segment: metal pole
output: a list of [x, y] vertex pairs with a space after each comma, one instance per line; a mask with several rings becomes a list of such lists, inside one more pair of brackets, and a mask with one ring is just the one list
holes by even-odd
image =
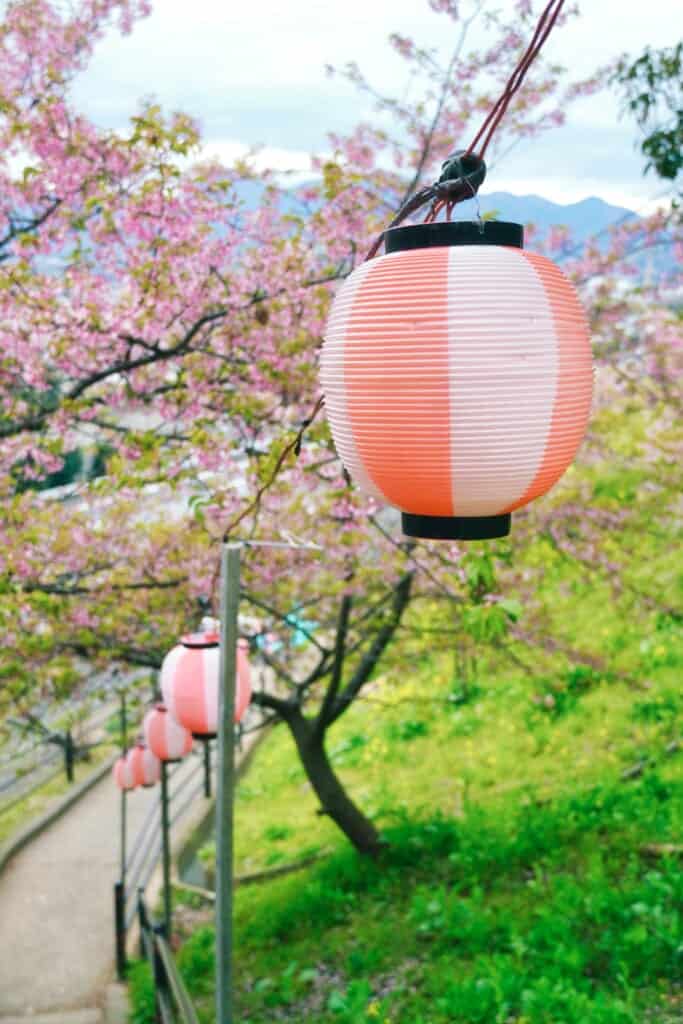
[[114, 889], [115, 944], [117, 976], [120, 981], [124, 981], [127, 966], [126, 949], [125, 904], [125, 888], [120, 881], [115, 883]]
[[71, 731], [69, 730], [65, 733], [64, 742], [65, 769], [67, 781], [72, 784], [74, 780], [74, 745]]
[[[115, 886], [115, 916], [117, 973], [119, 980], [123, 980], [125, 976], [126, 965], [126, 933], [125, 922], [127, 839], [127, 796], [126, 789], [121, 789], [120, 816], [120, 876], [119, 881]], [[127, 743], [127, 716], [125, 692], [121, 691], [120, 696], [120, 734], [122, 755], [125, 755]]]
[[211, 778], [211, 748], [209, 739], [204, 739], [204, 794], [207, 799], [211, 797], [212, 793]]
[[[126, 875], [127, 843], [127, 793], [125, 789], [121, 789], [121, 811], [120, 816], [121, 826], [120, 849], [120, 880], [125, 892]], [[120, 692], [120, 722], [121, 748], [122, 756], [125, 756], [127, 744], [127, 718], [126, 699], [125, 692]]]
[[233, 1024], [232, 992], [233, 801], [234, 795], [234, 715], [237, 643], [237, 624], [240, 584], [240, 544], [225, 544], [221, 553], [220, 666], [220, 681], [216, 821], [217, 860], [216, 871], [216, 1024]]
[[168, 797], [168, 767], [166, 761], [161, 762], [161, 807], [162, 829], [163, 873], [163, 890], [164, 924], [165, 936], [169, 942], [171, 937], [172, 918], [171, 895], [170, 868], [169, 804]]

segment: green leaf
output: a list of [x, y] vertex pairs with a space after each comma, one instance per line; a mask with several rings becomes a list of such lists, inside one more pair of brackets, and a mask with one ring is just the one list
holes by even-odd
[[523, 609], [522, 603], [515, 599], [511, 598], [509, 599], [505, 599], [499, 602], [499, 606], [506, 614], [511, 621], [516, 622], [521, 616]]

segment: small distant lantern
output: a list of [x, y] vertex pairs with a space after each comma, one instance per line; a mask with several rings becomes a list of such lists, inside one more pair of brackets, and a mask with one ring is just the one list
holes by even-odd
[[158, 757], [143, 743], [138, 743], [128, 751], [127, 757], [136, 785], [147, 788], [152, 786], [160, 780], [161, 763]]
[[548, 491], [570, 465], [585, 433], [591, 405], [593, 375], [588, 324], [573, 285], [548, 258], [522, 250], [522, 226], [489, 220], [484, 223], [438, 222], [391, 229], [384, 232], [386, 253], [359, 266], [342, 285], [331, 308], [321, 358], [321, 380], [325, 406], [336, 448], [345, 466], [362, 490], [401, 510], [404, 534], [415, 537], [470, 540], [504, 536], [510, 531], [510, 513]]
[[[216, 737], [218, 725], [219, 665], [220, 658], [219, 635], [215, 629], [208, 629], [183, 637], [180, 643], [167, 654], [161, 668], [161, 688], [164, 700], [169, 711], [178, 722], [190, 731], [195, 738], [207, 740]], [[237, 650], [235, 708], [234, 721], [240, 722], [251, 699], [251, 680], [247, 640], [239, 639]]]
[[160, 761], [167, 762], [179, 761], [192, 750], [193, 743], [191, 733], [176, 721], [164, 704], [158, 704], [146, 714], [143, 724], [143, 729], [146, 743], [149, 749]]
[[123, 791], [129, 791], [135, 788], [137, 784], [133, 772], [131, 763], [128, 759], [127, 755], [122, 755], [115, 763], [113, 769], [113, 774], [116, 785]]

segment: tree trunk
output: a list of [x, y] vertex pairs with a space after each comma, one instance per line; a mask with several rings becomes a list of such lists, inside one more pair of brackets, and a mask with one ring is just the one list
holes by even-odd
[[384, 845], [379, 834], [372, 823], [351, 800], [333, 769], [325, 750], [324, 737], [318, 737], [312, 724], [297, 710], [287, 715], [286, 720], [293, 737], [306, 774], [321, 804], [322, 813], [328, 814], [361, 854], [375, 857]]

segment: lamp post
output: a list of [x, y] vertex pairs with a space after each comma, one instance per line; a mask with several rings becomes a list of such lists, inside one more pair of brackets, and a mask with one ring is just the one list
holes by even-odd
[[[120, 881], [125, 891], [126, 873], [126, 864], [127, 820], [126, 816], [127, 806], [127, 790], [122, 788], [121, 791], [121, 812], [120, 816], [121, 822], [120, 853]], [[125, 691], [120, 691], [120, 721], [121, 755], [125, 756], [127, 745], [127, 712]]]
[[216, 1024], [233, 1024], [233, 996], [232, 973], [233, 941], [233, 868], [235, 717], [236, 694], [238, 698], [238, 718], [242, 716], [239, 687], [240, 663], [238, 631], [238, 614], [240, 590], [241, 553], [244, 548], [271, 548], [322, 551], [318, 545], [290, 539], [286, 541], [261, 541], [253, 540], [223, 544], [221, 551], [220, 594], [220, 637], [216, 829]]
[[211, 751], [210, 740], [207, 738], [204, 742], [203, 758], [204, 762], [204, 795], [208, 800], [212, 794], [211, 777]]
[[174, 720], [163, 704], [158, 704], [146, 714], [143, 725], [144, 734], [148, 747], [161, 763], [160, 772], [162, 847], [163, 893], [164, 917], [164, 931], [167, 939], [170, 940], [172, 925], [172, 901], [170, 877], [170, 833], [168, 787], [168, 764], [179, 760], [192, 749], [192, 735]]
[[133, 784], [133, 777], [126, 757], [127, 735], [127, 714], [125, 690], [120, 692], [120, 726], [121, 756], [115, 770], [115, 777], [121, 791], [120, 804], [120, 863], [119, 880], [115, 883], [114, 891], [115, 940], [117, 976], [120, 980], [124, 980], [127, 963], [126, 952], [125, 907], [126, 894], [127, 826], [127, 793]]
[[237, 627], [240, 583], [240, 566], [241, 544], [223, 544], [221, 557], [220, 638], [218, 762], [216, 813], [216, 844], [217, 848], [216, 899], [216, 1019], [219, 1024], [233, 1024], [232, 992], [233, 836], [234, 795], [234, 720], [238, 633]]
[[164, 924], [164, 931], [166, 939], [170, 942], [172, 925], [172, 904], [170, 874], [170, 834], [168, 788], [168, 765], [166, 761], [161, 761], [161, 813], [162, 847], [163, 892]]

